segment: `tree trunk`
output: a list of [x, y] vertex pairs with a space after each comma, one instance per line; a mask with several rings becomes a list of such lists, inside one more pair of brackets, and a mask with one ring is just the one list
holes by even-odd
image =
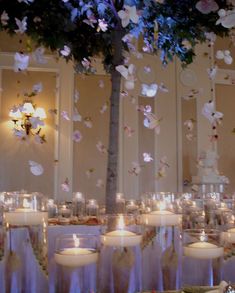
[[113, 67], [111, 71], [111, 78], [112, 86], [110, 98], [110, 111], [109, 134], [109, 141], [108, 162], [107, 166], [106, 189], [106, 213], [111, 214], [115, 213], [116, 195], [117, 190], [118, 168], [118, 156], [119, 134], [119, 115], [120, 97], [121, 77], [120, 73], [116, 71], [115, 67], [123, 63], [122, 48], [122, 38], [124, 34], [123, 30], [120, 27], [118, 30], [114, 31], [113, 38], [114, 57], [113, 60]]

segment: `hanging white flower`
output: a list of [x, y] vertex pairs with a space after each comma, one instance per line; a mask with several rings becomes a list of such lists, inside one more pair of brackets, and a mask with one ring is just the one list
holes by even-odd
[[30, 170], [33, 175], [38, 176], [42, 175], [44, 171], [44, 169], [41, 164], [38, 163], [34, 161], [29, 160], [28, 162], [30, 167]]
[[65, 57], [69, 56], [71, 52], [70, 46], [69, 48], [67, 45], [64, 45], [63, 49], [60, 50], [61, 55]]
[[158, 85], [155, 83], [149, 85], [147, 84], [142, 84], [141, 86], [142, 88], [141, 93], [143, 96], [150, 97], [154, 97], [157, 93], [158, 89]]
[[2, 26], [4, 26], [8, 25], [9, 16], [8, 15], [6, 11], [4, 10], [2, 14], [1, 13], [1, 18], [0, 16]]
[[26, 70], [28, 68], [29, 60], [29, 56], [22, 53], [18, 53], [18, 51], [14, 56], [15, 63], [14, 64], [14, 71], [16, 72]]
[[226, 28], [231, 28], [235, 26], [235, 9], [231, 10], [227, 10], [221, 9], [218, 11], [219, 18], [216, 22], [216, 25], [222, 24], [221, 25]]
[[119, 18], [120, 16], [121, 22], [123, 27], [127, 27], [131, 20], [134, 23], [138, 23], [139, 19], [139, 17], [137, 13], [136, 6], [132, 6], [124, 5], [124, 10], [120, 10], [118, 13]]
[[17, 33], [23, 34], [27, 29], [27, 16], [26, 16], [21, 20], [20, 20], [17, 18], [15, 18], [16, 24], [18, 28], [18, 29], [15, 30], [16, 34]]

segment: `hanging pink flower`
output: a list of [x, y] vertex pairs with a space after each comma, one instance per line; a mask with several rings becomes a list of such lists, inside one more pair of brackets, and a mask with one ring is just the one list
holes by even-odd
[[80, 142], [82, 138], [82, 136], [79, 130], [75, 130], [73, 134], [73, 140], [76, 142]]
[[197, 10], [198, 10], [203, 14], [209, 14], [209, 13], [217, 11], [219, 8], [218, 3], [217, 5], [216, 1], [212, 0], [201, 0], [197, 2], [196, 5]]

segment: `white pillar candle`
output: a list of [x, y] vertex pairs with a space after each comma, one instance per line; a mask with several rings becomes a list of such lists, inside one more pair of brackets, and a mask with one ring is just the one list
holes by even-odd
[[98, 254], [94, 249], [86, 248], [81, 248], [79, 247], [80, 243], [80, 239], [75, 235], [77, 234], [73, 234], [74, 246], [76, 247], [69, 248], [65, 248], [54, 254], [55, 259], [56, 263], [64, 266], [73, 267], [79, 267], [89, 265], [97, 262], [98, 258]]
[[184, 254], [185, 256], [199, 259], [214, 259], [223, 256], [223, 248], [211, 243], [203, 241], [199, 241], [188, 245], [184, 247]]
[[93, 263], [96, 263], [98, 259], [98, 253], [95, 251], [91, 249], [83, 248], [78, 248], [74, 247], [76, 248], [67, 248], [59, 252], [54, 254], [56, 263], [64, 266], [73, 267], [79, 267], [89, 265]]
[[154, 211], [148, 214], [143, 214], [142, 216], [142, 220], [143, 224], [145, 224], [149, 226], [157, 226], [155, 227], [164, 226], [176, 226], [180, 224], [181, 222], [182, 216], [169, 211], [164, 210], [160, 210], [158, 211]]
[[48, 213], [46, 212], [35, 211], [31, 209], [23, 208], [19, 208], [14, 211], [10, 212], [6, 212], [4, 213], [5, 217], [5, 221], [10, 225], [21, 226], [30, 225], [38, 225], [43, 223], [43, 221], [46, 221], [47, 222], [48, 217]]
[[128, 247], [137, 245], [141, 243], [142, 236], [132, 232], [125, 230], [116, 230], [114, 231], [113, 231], [101, 236], [101, 241], [104, 245], [109, 246], [124, 247]]
[[141, 243], [142, 237], [142, 236], [127, 230], [124, 230], [124, 222], [123, 215], [120, 215], [118, 226], [117, 230], [112, 231], [107, 233], [106, 234], [101, 236], [101, 241], [104, 245], [108, 246], [125, 247], [135, 246]]

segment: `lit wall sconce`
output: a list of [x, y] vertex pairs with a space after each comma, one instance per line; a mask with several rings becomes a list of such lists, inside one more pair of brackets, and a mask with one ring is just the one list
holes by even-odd
[[31, 135], [35, 136], [35, 141], [39, 143], [43, 143], [46, 142], [45, 135], [46, 134], [41, 134], [41, 130], [44, 125], [45, 125], [44, 120], [47, 117], [44, 109], [40, 107], [34, 108], [34, 106], [31, 101], [25, 101], [24, 104], [19, 105], [14, 107], [10, 110], [9, 115], [14, 123], [14, 125], [13, 132], [14, 130], [14, 135], [21, 139], [26, 140], [28, 135], [29, 137], [30, 133]]

